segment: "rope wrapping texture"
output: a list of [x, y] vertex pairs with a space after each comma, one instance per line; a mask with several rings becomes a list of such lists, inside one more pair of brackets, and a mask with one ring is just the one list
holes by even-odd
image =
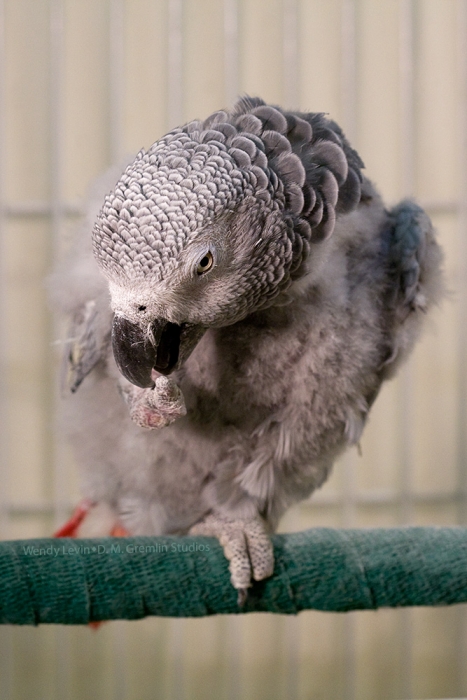
[[467, 528], [408, 527], [366, 530], [346, 530], [319, 528], [297, 533], [274, 535], [275, 571], [271, 578], [253, 584], [243, 609], [237, 606], [237, 592], [231, 587], [227, 561], [217, 540], [203, 537], [145, 537], [86, 539], [37, 539], [0, 542], [0, 624], [36, 625], [43, 623], [78, 624], [114, 619], [137, 619], [149, 616], [194, 617], [218, 614], [234, 614], [260, 611], [293, 615], [305, 609], [342, 612], [387, 607], [448, 605], [467, 602]]

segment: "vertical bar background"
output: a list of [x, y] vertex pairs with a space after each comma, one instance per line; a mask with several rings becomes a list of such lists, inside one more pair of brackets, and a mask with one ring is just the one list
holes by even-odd
[[[309, 612], [294, 619], [257, 616], [197, 621], [153, 620], [135, 623], [110, 623], [94, 636], [88, 629], [41, 628], [34, 630], [0, 628], [0, 696], [6, 700], [26, 700], [27, 675], [33, 667], [40, 697], [64, 700], [89, 696], [89, 687], [103, 700], [163, 697], [176, 700], [207, 697], [206, 683], [223, 699], [341, 697], [345, 700], [467, 695], [467, 611], [464, 605], [449, 620], [447, 611], [392, 611], [391, 620], [392, 668], [386, 662], [386, 613], [335, 616]], [[11, 195], [6, 144], [20, 130], [28, 101], [8, 83], [5, 41], [16, 41], [11, 17], [26, 7], [29, 0], [0, 0], [0, 461], [0, 533], [7, 537], [21, 520], [22, 533], [39, 534], [53, 522], [61, 523], [70, 510], [67, 462], [58, 435], [41, 449], [48, 450], [49, 470], [40, 476], [47, 487], [35, 503], [14, 504], [9, 495], [15, 475], [15, 447], [7, 432], [11, 389], [7, 348], [11, 310], [6, 307], [6, 279], [12, 264], [11, 242], [6, 251], [6, 229], [14, 223], [26, 231], [39, 221], [49, 222], [51, 265], [58, 256], [63, 238], [80, 211], [66, 186], [74, 167], [65, 102], [83, 76], [71, 73], [66, 64], [67, 50], [79, 42], [86, 53], [86, 30], [71, 23], [69, 16], [90, 17], [97, 7], [106, 11], [101, 40], [105, 43], [108, 81], [105, 109], [107, 142], [101, 146], [109, 165], [119, 161], [136, 138], [127, 119], [129, 84], [141, 77], [129, 71], [130, 57], [146, 52], [127, 29], [136, 18], [157, 17], [163, 24], [164, 46], [159, 62], [145, 71], [148, 93], [159, 89], [158, 100], [164, 104], [166, 129], [203, 114], [186, 114], [187, 67], [190, 63], [187, 36], [196, 42], [196, 21], [208, 24], [218, 10], [218, 0], [82, 0], [79, 7], [70, 0], [44, 0], [49, 10], [49, 56], [37, 56], [50, 64], [49, 91], [43, 98], [49, 110], [49, 168], [40, 175], [50, 184], [50, 196], [41, 201]], [[415, 478], [417, 456], [414, 443], [415, 397], [420, 388], [410, 364], [397, 381], [397, 410], [393, 415], [382, 399], [374, 410], [380, 413], [364, 432], [362, 458], [354, 448], [337, 464], [330, 482], [310, 501], [286, 514], [282, 528], [296, 530], [315, 525], [349, 526], [419, 522], [430, 512], [438, 524], [467, 523], [467, 372], [464, 361], [467, 345], [467, 38], [467, 0], [429, 0], [434, 17], [443, 7], [456, 12], [456, 63], [446, 57], [445, 77], [454, 75], [459, 96], [459, 130], [452, 134], [459, 154], [459, 191], [423, 203], [436, 217], [449, 260], [456, 256], [458, 274], [451, 284], [458, 291], [456, 344], [458, 361], [456, 464], [442, 466], [455, 472], [456, 489], [442, 494], [420, 491]], [[218, 58], [223, 67], [223, 88], [203, 74], [206, 102], [229, 107], [240, 93], [260, 94], [275, 90], [285, 107], [333, 113], [354, 145], [366, 144], [361, 121], [370, 106], [362, 88], [362, 46], [367, 32], [384, 34], [379, 24], [388, 5], [383, 1], [377, 14], [372, 0], [222, 0], [222, 43]], [[399, 124], [386, 122], [380, 130], [397, 131], [400, 196], [418, 195], [422, 178], [416, 141], [420, 128], [415, 82], [427, 69], [416, 47], [425, 26], [421, 20], [421, 0], [395, 0], [399, 23], [390, 40], [398, 46], [397, 85], [373, 84], [375, 101], [387, 87], [398, 95]], [[384, 439], [386, 427], [395, 433], [399, 458], [390, 485], [373, 477], [365, 487], [367, 475], [385, 472], [371, 447]], [[436, 642], [426, 658], [416, 633], [421, 621], [436, 640], [440, 621], [453, 653], [430, 674], [430, 658], [436, 658]], [[280, 73], [272, 74], [269, 66], [270, 36], [280, 36]], [[50, 320], [42, 332], [51, 340], [57, 336], [57, 326]], [[449, 225], [457, 227], [456, 250], [450, 248]], [[246, 71], [245, 56], [254, 56], [255, 70]], [[39, 168], [40, 160], [33, 152], [27, 168]], [[53, 392], [51, 387], [43, 412], [50, 412]], [[385, 179], [384, 163], [371, 177]], [[245, 37], [253, 37], [259, 48], [245, 46]], [[147, 29], [160, 40], [160, 26]], [[362, 156], [378, 163], [377, 155], [367, 152]], [[5, 116], [14, 104], [15, 122]], [[38, 648], [48, 648], [47, 664]], [[96, 175], [90, 166], [82, 180]], [[190, 13], [195, 1], [202, 12]], [[82, 119], [98, 118], [87, 112]]]
[[173, 128], [183, 122], [184, 118], [183, 109], [183, 9], [183, 0], [168, 0], [168, 54], [167, 77], [167, 116], [169, 128]]
[[[5, 279], [6, 275], [5, 244], [5, 195], [4, 186], [5, 172], [0, 168], [0, 537], [8, 538], [9, 524], [8, 501], [10, 470], [10, 454], [7, 424], [7, 412], [8, 390], [7, 374], [8, 370], [6, 351]], [[13, 661], [12, 636], [10, 629], [6, 629], [0, 636], [0, 695], [7, 700], [12, 699], [13, 683], [12, 665]], [[5, 115], [5, 12], [4, 0], [0, 0], [0, 163], [4, 163]]]
[[[460, 171], [459, 206], [458, 226], [460, 273], [458, 281], [460, 310], [458, 337], [458, 351], [459, 383], [457, 412], [458, 418], [457, 436], [457, 477], [459, 498], [458, 505], [458, 523], [465, 526], [467, 522], [467, 468], [467, 366], [465, 360], [467, 353], [467, 242], [466, 234], [467, 228], [467, 2], [458, 0], [457, 5], [458, 30], [457, 41], [460, 81], [460, 151], [462, 155]], [[467, 696], [467, 610], [463, 609], [457, 620], [458, 680], [459, 693]]]
[[[49, 104], [50, 116], [50, 213], [51, 245], [51, 257], [54, 262], [58, 259], [60, 238], [63, 234], [64, 221], [63, 182], [63, 127], [62, 96], [63, 76], [65, 7], [61, 0], [52, 0], [50, 7], [50, 82]], [[71, 700], [71, 686], [70, 682], [71, 662], [70, 633], [67, 628], [58, 626], [55, 630], [55, 652], [56, 656], [55, 673], [55, 694], [65, 700]], [[56, 433], [55, 440], [51, 451], [53, 462], [54, 518], [54, 526], [58, 527], [66, 515], [63, 500], [63, 493], [66, 493], [66, 476], [61, 457], [61, 441]], [[51, 336], [56, 337], [56, 324], [52, 321]]]
[[223, 0], [224, 28], [224, 60], [225, 104], [229, 105], [233, 104], [239, 92], [239, 43], [238, 39], [239, 11], [238, 0]]

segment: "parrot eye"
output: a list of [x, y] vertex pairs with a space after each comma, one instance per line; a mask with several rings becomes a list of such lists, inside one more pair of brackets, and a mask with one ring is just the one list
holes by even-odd
[[209, 250], [201, 259], [196, 267], [196, 271], [198, 275], [202, 275], [208, 271], [212, 268], [214, 262], [212, 253]]

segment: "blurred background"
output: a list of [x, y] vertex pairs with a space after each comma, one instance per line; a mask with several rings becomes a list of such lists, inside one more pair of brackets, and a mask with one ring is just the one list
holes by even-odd
[[[112, 163], [150, 144], [175, 125], [232, 105], [237, 95], [248, 93], [288, 108], [326, 112], [342, 126], [389, 205], [406, 195], [415, 196], [430, 213], [445, 251], [449, 294], [441, 308], [430, 315], [422, 342], [398, 378], [384, 388], [374, 407], [360, 447], [336, 464], [333, 477], [315, 496], [286, 515], [280, 530], [291, 531], [317, 526], [350, 527], [467, 524], [467, 74], [467, 0], [0, 0], [0, 534], [3, 539], [48, 536], [63, 522], [80, 496], [73, 458], [54, 427], [60, 405], [55, 390], [60, 351], [60, 328], [48, 309], [44, 279], [65, 247], [85, 208], [86, 191], [95, 177]], [[194, 620], [153, 619], [105, 624], [97, 633], [83, 627], [0, 628], [0, 699], [5, 700], [57, 700], [234, 699], [357, 700], [457, 697], [467, 695], [467, 606], [450, 608], [398, 610], [344, 614], [306, 612], [293, 619], [265, 614]]]

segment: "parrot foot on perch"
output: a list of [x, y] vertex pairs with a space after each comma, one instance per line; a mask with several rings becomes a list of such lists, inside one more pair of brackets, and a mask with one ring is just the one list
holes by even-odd
[[89, 499], [83, 499], [76, 507], [69, 520], [54, 533], [54, 537], [59, 538], [69, 537], [74, 538], [105, 537], [105, 536], [120, 537], [124, 537], [129, 535], [128, 531], [121, 525], [112, 509], [105, 503], [96, 503]]
[[210, 513], [203, 520], [192, 527], [189, 532], [190, 535], [211, 536], [216, 537], [222, 546], [226, 557], [229, 561], [229, 567], [232, 585], [238, 590], [238, 601], [239, 607], [243, 606], [247, 597], [247, 589], [252, 585], [251, 579], [259, 581], [269, 577], [273, 574], [274, 566], [274, 558], [273, 547], [265, 523], [260, 517], [244, 519], [232, 518], [216, 513]]

